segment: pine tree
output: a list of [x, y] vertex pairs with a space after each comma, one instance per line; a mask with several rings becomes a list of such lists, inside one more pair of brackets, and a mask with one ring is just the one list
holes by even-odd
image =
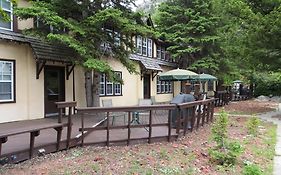
[[175, 59], [180, 59], [182, 68], [186, 68], [191, 65], [198, 70], [204, 70], [209, 72], [217, 68], [217, 58], [216, 53], [219, 49], [216, 43], [218, 38], [215, 33], [216, 19], [212, 14], [211, 7], [211, 2], [202, 0], [168, 0], [160, 5], [154, 17], [156, 21], [157, 28], [160, 32], [160, 38], [169, 42], [170, 46], [167, 48]]
[[[31, 18], [38, 19], [46, 25], [52, 26], [53, 32], [45, 31], [41, 28], [36, 28], [26, 31], [26, 33], [39, 36], [43, 39], [53, 42], [58, 42], [64, 44], [75, 51], [79, 55], [74, 64], [80, 64], [85, 68], [86, 96], [87, 106], [99, 106], [99, 73], [106, 73], [113, 81], [118, 80], [114, 75], [112, 67], [105, 61], [104, 57], [111, 57], [120, 61], [127, 69], [131, 73], [135, 73], [135, 68], [133, 63], [129, 59], [130, 52], [134, 50], [134, 46], [132, 36], [136, 34], [147, 35], [152, 35], [152, 31], [141, 23], [141, 17], [138, 13], [134, 13], [131, 9], [132, 4], [135, 0], [111, 0], [107, 1], [99, 0], [49, 0], [35, 1], [30, 1], [31, 6], [26, 8], [17, 8], [14, 13], [23, 19]], [[104, 44], [108, 50], [106, 52], [105, 47], [100, 46]]]

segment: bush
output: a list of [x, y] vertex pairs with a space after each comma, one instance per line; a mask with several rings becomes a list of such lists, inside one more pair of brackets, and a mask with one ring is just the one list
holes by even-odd
[[260, 124], [260, 119], [255, 116], [253, 116], [248, 120], [247, 125], [248, 133], [252, 135], [256, 136], [258, 132], [258, 127]]
[[209, 149], [209, 154], [212, 162], [213, 162], [219, 165], [226, 165], [224, 166], [234, 165], [236, 162], [238, 156], [242, 153], [243, 149], [240, 143], [238, 142], [228, 142], [230, 143], [226, 143], [224, 147], [219, 149], [217, 148], [213, 148]]
[[213, 139], [217, 144], [219, 148], [223, 147], [224, 143], [224, 141], [227, 137], [227, 131], [228, 119], [228, 115], [223, 108], [219, 113], [219, 116], [217, 117], [215, 122], [211, 130], [212, 132]]
[[243, 175], [262, 175], [262, 172], [260, 168], [258, 168], [260, 167], [254, 164], [248, 164], [250, 165], [246, 165], [243, 170]]
[[212, 162], [215, 162], [216, 164], [230, 166], [228, 165], [233, 165], [236, 163], [237, 157], [242, 153], [243, 149], [240, 143], [236, 142], [229, 142], [227, 139], [227, 133], [228, 117], [227, 113], [223, 110], [221, 110], [219, 116], [217, 117], [215, 122], [212, 128], [212, 135], [213, 139], [216, 143], [215, 147], [209, 149], [209, 154]]
[[257, 96], [264, 95], [268, 96], [271, 95], [276, 96], [280, 96], [281, 94], [281, 72], [276, 72], [278, 73], [263, 73], [255, 74], [253, 77], [253, 83], [256, 85], [254, 91], [254, 95]]

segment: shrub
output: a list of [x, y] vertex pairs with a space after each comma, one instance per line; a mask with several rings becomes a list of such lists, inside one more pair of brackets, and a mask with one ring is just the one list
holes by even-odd
[[228, 118], [228, 114], [223, 110], [221, 110], [218, 117], [217, 117], [215, 122], [212, 128], [212, 135], [213, 139], [216, 143], [215, 147], [209, 149], [209, 154], [212, 162], [215, 162], [216, 164], [230, 166], [228, 165], [233, 165], [236, 163], [237, 157], [242, 153], [243, 149], [240, 143], [236, 142], [229, 142], [227, 139], [227, 132]]
[[262, 172], [258, 165], [252, 164], [248, 164], [250, 165], [246, 165], [243, 170], [243, 175], [262, 175]]
[[212, 132], [213, 139], [217, 144], [219, 148], [223, 147], [224, 143], [224, 141], [227, 137], [227, 131], [228, 119], [228, 115], [223, 108], [220, 112], [218, 117], [217, 117], [215, 122], [211, 130]]
[[260, 124], [260, 119], [255, 116], [253, 116], [248, 120], [247, 125], [247, 129], [249, 134], [256, 136], [258, 132], [258, 127]]
[[265, 95], [269, 96], [271, 94], [275, 96], [280, 96], [281, 94], [281, 73], [279, 72], [275, 72], [277, 73], [263, 73], [255, 74], [253, 77], [253, 82], [256, 86], [255, 85], [254, 95], [257, 96], [261, 95]]

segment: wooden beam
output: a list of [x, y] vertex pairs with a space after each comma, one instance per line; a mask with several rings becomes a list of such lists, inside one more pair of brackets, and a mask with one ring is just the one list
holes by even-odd
[[40, 132], [41, 131], [34, 131], [30, 133], [30, 147], [29, 158], [31, 159], [33, 155], [34, 149], [35, 137], [38, 136], [39, 136]]
[[[154, 71], [152, 74], [152, 82], [157, 75], [158, 75], [159, 71], [156, 71], [156, 73]], [[155, 75], [153, 74], [155, 73]]]
[[69, 80], [69, 77], [72, 72], [73, 72], [75, 65], [74, 64], [72, 65], [66, 65], [66, 79]]
[[36, 62], [36, 79], [39, 79], [39, 76], [44, 67], [46, 63], [45, 59], [43, 62], [37, 61]]

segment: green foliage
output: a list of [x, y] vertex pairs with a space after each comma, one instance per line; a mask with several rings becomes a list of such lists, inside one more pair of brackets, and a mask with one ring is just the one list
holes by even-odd
[[272, 73], [268, 73], [264, 72], [262, 73], [258, 73], [253, 76], [253, 82], [256, 84], [254, 94], [255, 96], [264, 95], [269, 95], [280, 96], [281, 94], [281, 72]]
[[255, 164], [248, 164], [250, 165], [246, 165], [243, 169], [243, 175], [261, 175], [263, 174], [259, 166]]
[[248, 120], [247, 125], [248, 133], [255, 136], [258, 134], [258, 127], [260, 124], [260, 119], [258, 118], [259, 117], [253, 116]]
[[212, 131], [213, 140], [216, 142], [218, 147], [221, 148], [224, 146], [224, 141], [226, 140], [227, 136], [227, 132], [228, 118], [228, 114], [226, 113], [224, 109], [223, 108], [220, 112], [218, 117], [217, 117], [215, 122], [211, 129]]
[[[154, 16], [159, 32], [159, 36], [170, 43], [168, 50], [172, 55], [172, 57], [176, 59], [180, 59], [182, 67], [186, 68], [194, 62], [193, 68], [207, 70], [211, 70], [216, 66], [214, 62], [211, 66], [206, 63], [210, 63], [209, 59], [214, 59], [218, 49], [217, 42], [218, 37], [214, 31], [217, 21], [216, 16], [215, 18], [211, 12], [211, 1], [195, 0], [191, 1], [181, 0], [169, 0], [159, 5], [156, 13]], [[200, 62], [196, 61], [200, 60]]]
[[230, 165], [234, 165], [236, 162], [238, 156], [242, 153], [243, 149], [240, 143], [235, 141], [229, 142], [227, 136], [228, 115], [227, 114], [224, 110], [221, 110], [218, 117], [217, 117], [215, 122], [212, 128], [212, 135], [213, 139], [216, 143], [215, 147], [209, 149], [210, 160], [215, 163], [219, 165], [229, 166]]

